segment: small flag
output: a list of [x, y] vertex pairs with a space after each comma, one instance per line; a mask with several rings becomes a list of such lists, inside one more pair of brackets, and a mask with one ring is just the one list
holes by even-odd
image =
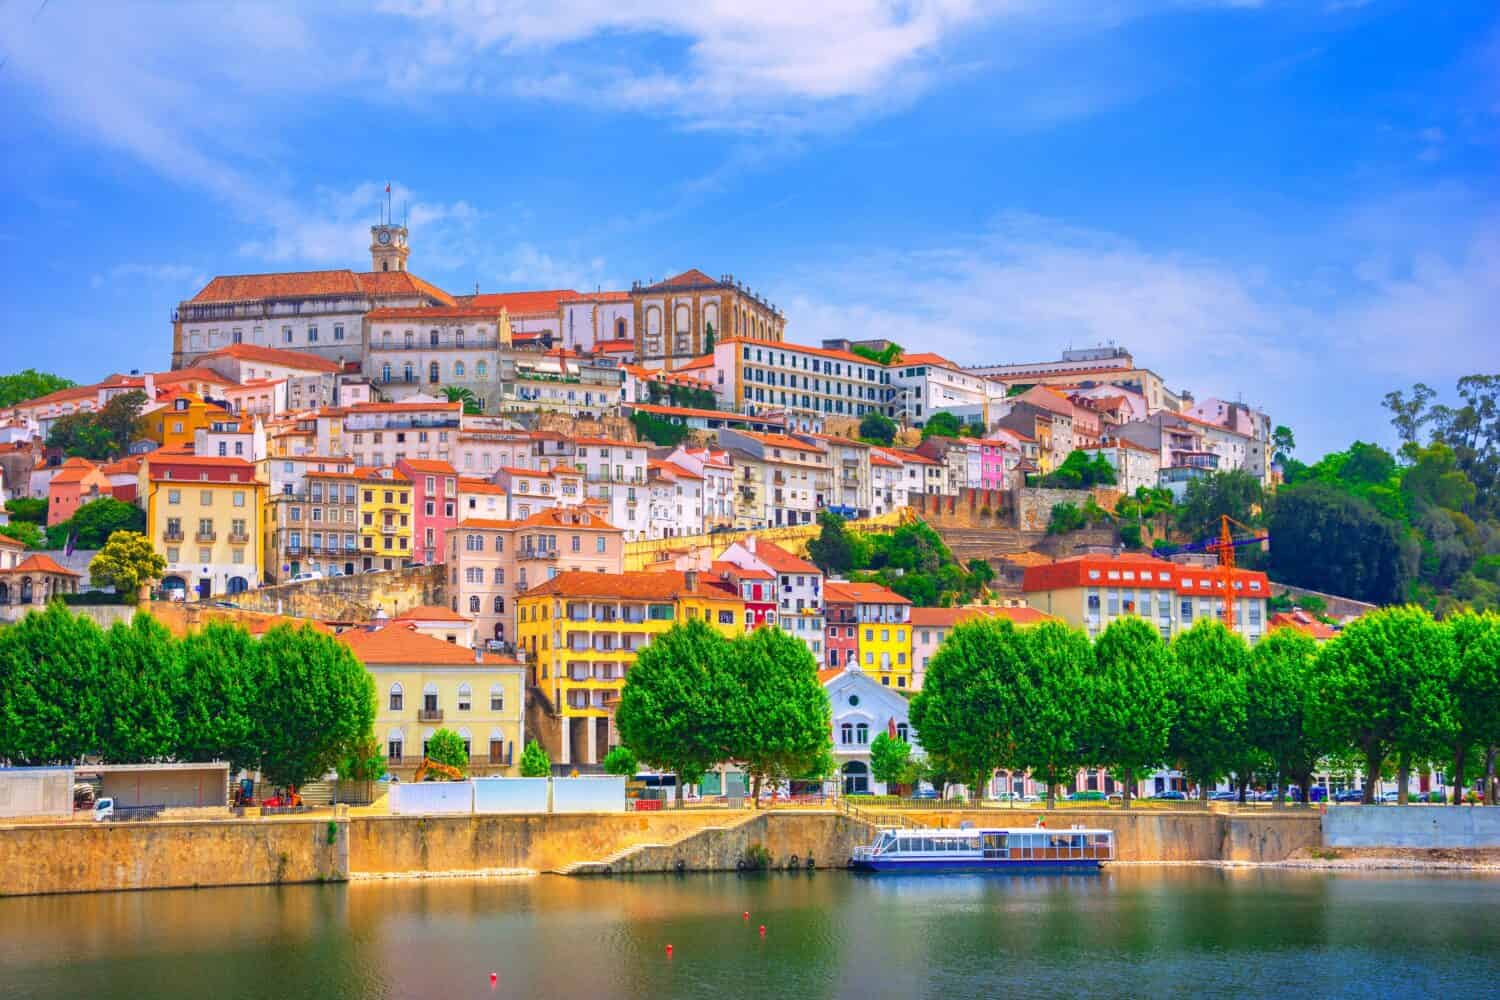
[[391, 185], [389, 182], [385, 187], [385, 193], [390, 194], [391, 192]]
[[64, 557], [70, 557], [75, 550], [77, 531], [70, 531], [65, 543], [64, 550]]
[[897, 733], [896, 724], [893, 716], [888, 719], [888, 736], [892, 739], [897, 739]]

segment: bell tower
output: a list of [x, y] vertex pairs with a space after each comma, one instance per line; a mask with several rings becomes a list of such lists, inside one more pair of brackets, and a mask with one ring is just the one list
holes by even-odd
[[407, 243], [407, 230], [404, 225], [380, 224], [371, 227], [372, 241], [370, 247], [373, 271], [405, 271], [409, 250]]

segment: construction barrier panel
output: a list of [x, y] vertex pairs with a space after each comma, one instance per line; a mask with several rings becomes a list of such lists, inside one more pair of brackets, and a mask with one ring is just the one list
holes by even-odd
[[491, 777], [472, 779], [473, 791], [473, 809], [475, 813], [492, 814], [545, 813], [549, 811], [548, 778]]
[[573, 778], [553, 778], [552, 799], [552, 811], [556, 813], [625, 812], [625, 788], [626, 780], [624, 776], [582, 776]]
[[474, 810], [474, 792], [473, 783], [468, 781], [434, 781], [417, 783], [407, 782], [391, 782], [389, 794], [390, 812], [394, 815], [438, 814], [468, 814]]

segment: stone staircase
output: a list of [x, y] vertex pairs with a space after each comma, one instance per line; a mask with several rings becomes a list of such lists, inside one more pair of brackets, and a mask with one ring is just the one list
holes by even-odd
[[551, 870], [551, 874], [570, 876], [608, 875], [613, 874], [620, 863], [634, 856], [651, 851], [667, 850], [681, 846], [697, 838], [709, 838], [732, 830], [759, 819], [765, 813], [753, 812], [728, 824], [701, 827], [665, 843], [645, 843], [632, 845], [621, 849], [601, 859], [589, 861], [576, 861]]

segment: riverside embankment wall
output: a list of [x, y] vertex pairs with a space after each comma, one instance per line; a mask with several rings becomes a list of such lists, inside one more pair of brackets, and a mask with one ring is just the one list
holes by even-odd
[[133, 823], [40, 823], [0, 827], [0, 895], [14, 895], [339, 880], [348, 876], [348, 823], [323, 819], [148, 821]]
[[1373, 805], [1369, 806], [1344, 806], [1330, 811], [1326, 818], [1324, 844], [1330, 847], [1393, 847], [1427, 849], [1475, 849], [1500, 847], [1500, 809], [1463, 806], [1409, 806]]
[[[820, 867], [842, 866], [856, 845], [869, 842], [871, 827], [837, 812], [707, 810], [657, 813], [260, 819], [137, 823], [40, 823], [0, 826], [0, 895], [336, 880], [362, 874], [483, 871], [504, 868], [549, 871], [577, 862], [610, 862], [614, 871], [670, 871], [681, 861], [689, 870], [732, 870], [753, 844], [766, 849], [777, 866], [813, 856]], [[1245, 814], [1142, 810], [1063, 810], [1044, 817], [1053, 829], [1077, 823], [1115, 830], [1121, 861], [1274, 861], [1322, 843], [1320, 815], [1307, 810]], [[1040, 814], [1028, 808], [921, 812], [912, 817], [932, 826], [1030, 826]]]

